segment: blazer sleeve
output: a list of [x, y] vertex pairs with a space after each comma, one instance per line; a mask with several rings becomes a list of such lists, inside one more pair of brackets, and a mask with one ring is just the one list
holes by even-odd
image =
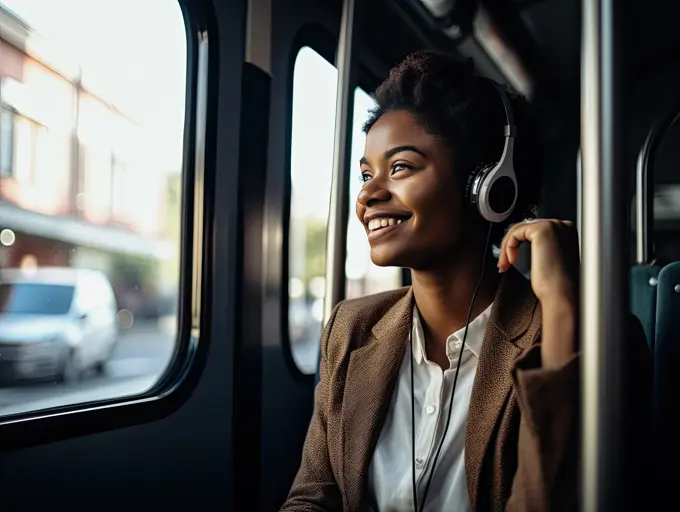
[[[561, 368], [550, 370], [541, 369], [540, 342], [527, 351], [516, 363], [512, 374], [521, 416], [518, 440], [518, 464], [506, 510], [528, 512], [579, 511], [580, 491], [580, 378], [581, 354], [577, 353]], [[634, 437], [648, 438], [652, 423], [651, 395], [652, 385], [651, 358], [643, 332], [636, 317], [631, 317], [627, 349], [624, 356], [623, 391], [623, 404], [626, 421], [623, 431], [625, 437], [635, 443]], [[645, 456], [649, 451], [626, 444], [628, 466], [633, 470], [624, 476], [627, 490], [648, 489], [645, 486], [627, 484], [648, 474], [650, 460]], [[637, 501], [640, 497], [631, 495], [624, 498]]]
[[328, 408], [330, 403], [330, 384], [331, 378], [327, 355], [330, 336], [340, 305], [339, 303], [334, 309], [322, 335], [321, 344], [320, 373], [320, 380], [315, 389], [314, 409], [304, 445], [300, 467], [286, 501], [281, 508], [281, 512], [321, 512], [342, 511], [342, 497], [331, 466], [328, 452], [327, 429]]

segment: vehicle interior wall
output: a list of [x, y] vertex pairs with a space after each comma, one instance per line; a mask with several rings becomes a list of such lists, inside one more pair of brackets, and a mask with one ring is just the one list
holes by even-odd
[[[680, 42], [680, 35], [677, 30], [676, 21], [680, 15], [680, 5], [676, 2], [663, 2], [655, 0], [643, 3], [635, 2], [630, 7], [630, 16], [634, 21], [629, 28], [631, 34], [625, 38], [628, 42], [627, 50], [631, 54], [626, 58], [627, 78], [630, 84], [630, 101], [627, 116], [629, 128], [628, 145], [629, 158], [636, 158], [640, 147], [650, 128], [680, 100], [678, 93], [680, 81], [680, 61], [676, 50]], [[657, 178], [660, 183], [670, 183], [677, 182], [675, 170], [668, 165], [674, 158], [674, 151], [677, 146], [669, 138], [667, 146], [660, 156]]]
[[[209, 222], [207, 266], [211, 278], [204, 283], [205, 324], [201, 325], [203, 358], [209, 345], [210, 358], [198, 361], [195, 372], [202, 373], [195, 389], [186, 389], [187, 401], [154, 421], [137, 424], [145, 416], [139, 407], [127, 405], [112, 410], [107, 420], [96, 420], [90, 411], [67, 416], [51, 431], [41, 431], [37, 424], [50, 424], [45, 420], [17, 424], [11, 432], [5, 424], [0, 430], [3, 508], [10, 509], [68, 506], [74, 510], [90, 508], [95, 503], [109, 507], [129, 507], [142, 502], [157, 509], [174, 508], [188, 497], [199, 503], [221, 503], [229, 509], [232, 502], [232, 471], [240, 462], [232, 457], [232, 388], [235, 316], [240, 313], [234, 294], [237, 277], [234, 256], [238, 251], [236, 244], [236, 172], [234, 155], [238, 154], [239, 105], [244, 43], [245, 1], [228, 0], [214, 3], [195, 1], [184, 11], [195, 37], [197, 27], [207, 28], [210, 35], [210, 58], [208, 134], [206, 144], [206, 179], [209, 186], [206, 204], [215, 206], [207, 215], [215, 222]], [[31, 447], [16, 447], [14, 442], [20, 438], [35, 445]], [[76, 431], [88, 434], [70, 438]], [[188, 45], [196, 51], [196, 40]], [[64, 440], [38, 444], [55, 438]], [[152, 408], [147, 402], [141, 407]]]
[[[650, 130], [673, 110], [680, 108], [680, 61], [664, 63], [651, 74], [640, 78], [633, 89], [628, 116], [628, 140], [626, 150], [629, 167], [629, 203], [633, 204], [635, 189], [635, 165], [638, 154]], [[658, 152], [652, 176], [653, 186], [657, 190], [661, 188], [680, 184], [680, 125], [676, 122], [668, 132]], [[680, 260], [680, 213], [676, 205], [672, 210], [673, 216], [655, 219], [655, 229], [654, 238], [656, 246], [656, 256], [666, 260]], [[631, 258], [634, 258], [635, 241], [633, 237], [630, 244]]]

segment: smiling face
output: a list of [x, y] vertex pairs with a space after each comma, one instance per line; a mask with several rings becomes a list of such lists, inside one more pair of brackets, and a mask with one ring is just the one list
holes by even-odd
[[463, 203], [463, 178], [455, 170], [451, 148], [442, 140], [428, 133], [407, 110], [395, 110], [387, 113], [375, 122], [367, 134], [365, 151], [361, 163], [363, 186], [357, 198], [356, 213], [366, 230], [371, 248], [371, 258], [376, 265], [405, 267], [417, 270], [427, 270], [443, 264], [451, 264], [466, 246], [463, 242], [472, 231], [471, 217]]

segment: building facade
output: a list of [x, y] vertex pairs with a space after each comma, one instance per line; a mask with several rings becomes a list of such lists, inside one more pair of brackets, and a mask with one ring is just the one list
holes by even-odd
[[84, 70], [72, 56], [58, 50], [57, 42], [46, 40], [32, 31], [30, 26], [0, 4], [0, 233], [0, 264], [4, 267], [41, 266], [73, 266], [103, 270], [110, 278], [122, 307], [152, 312], [160, 289], [172, 289], [178, 281], [162, 268], [176, 268], [179, 255], [176, 227], [167, 224], [179, 222], [178, 205], [168, 205], [168, 187], [178, 179], [180, 161], [175, 169], [159, 168], [147, 130], [108, 99], [104, 91], [90, 90], [83, 83]]

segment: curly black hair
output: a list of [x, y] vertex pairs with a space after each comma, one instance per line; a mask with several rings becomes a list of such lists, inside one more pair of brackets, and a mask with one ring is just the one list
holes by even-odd
[[[373, 97], [378, 105], [369, 112], [369, 118], [362, 129], [367, 133], [376, 121], [389, 111], [404, 110], [410, 112], [429, 133], [445, 140], [451, 147], [456, 169], [465, 185], [471, 174], [481, 167], [498, 161], [502, 153], [506, 120], [503, 104], [495, 84], [489, 79], [475, 75], [472, 60], [464, 61], [449, 55], [428, 51], [421, 51], [408, 56], [391, 71], [388, 77], [377, 89]], [[537, 126], [532, 109], [526, 98], [504, 87], [512, 108], [517, 132], [515, 143], [514, 164], [518, 185], [518, 197], [515, 209], [509, 218], [495, 230], [494, 244], [510, 224], [537, 216], [540, 196], [542, 158]]]

